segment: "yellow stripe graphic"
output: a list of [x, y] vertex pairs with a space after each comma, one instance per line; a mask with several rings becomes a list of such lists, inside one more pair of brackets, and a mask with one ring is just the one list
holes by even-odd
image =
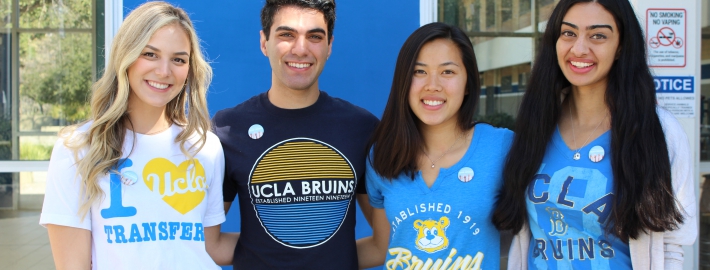
[[254, 184], [270, 182], [299, 180], [320, 179], [354, 179], [354, 175], [351, 167], [342, 156], [332, 149], [324, 145], [309, 141], [301, 141], [297, 142], [289, 142], [274, 148], [262, 158], [257, 165], [251, 177], [251, 183]]

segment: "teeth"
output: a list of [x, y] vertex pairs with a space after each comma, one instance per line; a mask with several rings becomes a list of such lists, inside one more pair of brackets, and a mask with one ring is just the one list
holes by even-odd
[[423, 103], [430, 106], [436, 106], [444, 103], [443, 101], [437, 100], [423, 100]]
[[593, 63], [579, 62], [574, 61], [570, 61], [572, 65], [576, 66], [574, 67], [583, 68], [588, 67], [593, 65]]
[[291, 63], [289, 62], [288, 64], [289, 66], [302, 69], [302, 68], [306, 68], [311, 66], [311, 64], [309, 63]]
[[170, 85], [168, 84], [163, 84], [151, 81], [148, 81], [148, 84], [153, 87], [160, 89], [164, 89], [168, 87]]

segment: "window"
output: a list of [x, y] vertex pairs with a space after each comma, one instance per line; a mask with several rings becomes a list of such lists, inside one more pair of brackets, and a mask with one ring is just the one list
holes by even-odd
[[[96, 39], [97, 35], [103, 37], [103, 28], [97, 28], [97, 19], [103, 27], [103, 0], [0, 0], [0, 161], [45, 161], [49, 159], [58, 132], [62, 127], [82, 121], [88, 117], [90, 110], [88, 103], [91, 85], [97, 75], [97, 70], [104, 68], [100, 50], [103, 46], [103, 39]], [[22, 194], [22, 187], [26, 186], [18, 172], [5, 173], [12, 169], [4, 168], [4, 172], [0, 174], [0, 208], [8, 207], [7, 196], [17, 196]], [[33, 185], [34, 193], [42, 188]], [[34, 177], [33, 183], [43, 183]], [[9, 200], [17, 202], [17, 198]], [[17, 207], [16, 202], [12, 207]]]
[[525, 72], [521, 72], [517, 75], [519, 76], [518, 81], [518, 92], [523, 92], [525, 91], [527, 86], [527, 82], [529, 78], [529, 73], [530, 75], [529, 69]]
[[509, 93], [513, 92], [512, 75], [508, 75], [506, 76], [502, 76], [501, 79], [500, 93]]
[[10, 160], [48, 160], [57, 131], [62, 127], [83, 120], [88, 116], [89, 110], [87, 103], [91, 84], [95, 77], [94, 64], [97, 55], [94, 49], [93, 0], [56, 0], [52, 1], [40, 0], [6, 0], [16, 7], [18, 12], [11, 14], [12, 21], [6, 27], [14, 46], [5, 47], [3, 52], [9, 56], [2, 64], [8, 67], [2, 75], [9, 79], [2, 93], [4, 97], [9, 97], [9, 109], [2, 110], [0, 121], [12, 121], [12, 126], [0, 122], [0, 133], [6, 132], [10, 127], [10, 136], [5, 143], [10, 145]]
[[[543, 22], [548, 19], [553, 8], [559, 0], [439, 0], [439, 21], [457, 25], [467, 32], [472, 41], [483, 80], [481, 96], [478, 113], [483, 116], [492, 115], [504, 115], [513, 116], [517, 114], [519, 104], [525, 91], [530, 69], [536, 41], [541, 35], [536, 28], [530, 27], [535, 23]], [[534, 6], [538, 7], [539, 18], [534, 18]]]

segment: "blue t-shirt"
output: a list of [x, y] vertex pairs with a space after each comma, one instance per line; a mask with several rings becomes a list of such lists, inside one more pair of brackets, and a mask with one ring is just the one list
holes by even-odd
[[477, 124], [468, 150], [461, 160], [449, 168], [441, 168], [438, 177], [429, 189], [418, 171], [414, 180], [404, 174], [391, 181], [378, 175], [367, 161], [366, 175], [367, 188], [372, 206], [378, 208], [384, 208], [391, 227], [390, 240], [385, 266], [390, 269], [438, 269], [498, 269], [500, 260], [499, 233], [491, 222], [492, 212], [495, 207], [496, 197], [502, 186], [502, 169], [513, 135], [511, 131], [484, 124]]
[[527, 197], [527, 207], [532, 237], [528, 255], [528, 265], [533, 269], [632, 269], [628, 244], [605, 232], [605, 226], [611, 210], [611, 204], [614, 198], [610, 148], [610, 131], [607, 132], [580, 149], [581, 158], [575, 161], [573, 157], [577, 151], [570, 150], [563, 140], [558, 130], [556, 130], [547, 149], [540, 170], [528, 188]]

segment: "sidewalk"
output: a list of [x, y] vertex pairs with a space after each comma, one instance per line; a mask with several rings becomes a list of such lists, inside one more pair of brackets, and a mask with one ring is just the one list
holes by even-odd
[[39, 225], [39, 211], [18, 211], [0, 210], [0, 270], [16, 270], [55, 269], [48, 238], [47, 230]]

